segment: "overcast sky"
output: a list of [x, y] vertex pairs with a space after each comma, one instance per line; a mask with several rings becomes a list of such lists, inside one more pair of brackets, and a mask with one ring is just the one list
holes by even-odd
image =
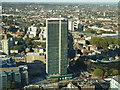
[[0, 0], [0, 1], [5, 2], [119, 2], [119, 0]]

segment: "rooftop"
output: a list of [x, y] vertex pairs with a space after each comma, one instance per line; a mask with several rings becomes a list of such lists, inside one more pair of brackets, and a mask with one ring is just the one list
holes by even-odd
[[64, 18], [59, 17], [61, 18], [50, 18], [46, 20], [67, 20]]
[[120, 83], [120, 75], [116, 76], [114, 76], [113, 79], [119, 83]]

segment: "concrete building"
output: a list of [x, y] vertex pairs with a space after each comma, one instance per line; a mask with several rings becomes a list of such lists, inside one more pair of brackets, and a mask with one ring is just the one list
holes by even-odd
[[68, 63], [67, 58], [67, 45], [68, 47], [67, 41], [68, 25], [68, 21], [66, 19], [62, 18], [50, 18], [52, 19], [47, 19], [46, 22], [47, 31], [46, 46], [46, 73], [47, 71], [48, 75], [61, 74], [67, 74], [67, 67]]
[[45, 55], [41, 55], [41, 53], [35, 52], [28, 52], [25, 57], [25, 61], [28, 63], [31, 63], [35, 61], [36, 60], [37, 60], [41, 61], [45, 63]]
[[15, 45], [15, 41], [13, 37], [9, 38], [9, 44], [10, 46], [14, 46]]
[[46, 27], [40, 27], [41, 32], [39, 34], [40, 40], [45, 40], [46, 38]]
[[28, 27], [28, 29], [27, 33], [29, 36], [29, 38], [32, 38], [36, 36], [37, 32], [37, 27], [31, 26], [32, 27]]
[[10, 53], [18, 53], [18, 50], [10, 50]]
[[3, 39], [2, 41], [1, 39], [2, 51], [3, 52], [8, 55], [9, 55], [10, 51], [9, 46], [9, 40], [7, 39]]
[[14, 63], [14, 61], [9, 57], [0, 57], [0, 67], [12, 66]]
[[78, 29], [78, 26], [80, 22], [78, 21], [74, 21], [74, 28], [77, 29]]
[[9, 88], [11, 84], [12, 85], [11, 83], [15, 82], [14, 83], [13, 87], [14, 85], [14, 88], [19, 88], [23, 86], [28, 85], [28, 73], [27, 68], [28, 70], [27, 66], [21, 66], [19, 67], [14, 67], [0, 68], [0, 72], [1, 70], [0, 75], [0, 80], [2, 80], [2, 82], [0, 82], [1, 88], [0, 86], [0, 90], [7, 90], [8, 86], [9, 83], [9, 86]]
[[113, 76], [113, 77], [110, 82], [110, 89], [113, 90], [120, 90], [120, 76], [119, 75], [117, 76]]
[[46, 54], [45, 53], [45, 48], [43, 47], [35, 47], [37, 48], [33, 48], [31, 49], [35, 51], [33, 52], [40, 53], [42, 55]]
[[25, 56], [21, 56], [19, 55], [17, 56], [13, 56], [12, 59], [16, 61], [14, 62], [26, 62], [25, 59], [26, 61]]
[[68, 23], [68, 30], [73, 31], [74, 31], [74, 21], [73, 20], [69, 20]]

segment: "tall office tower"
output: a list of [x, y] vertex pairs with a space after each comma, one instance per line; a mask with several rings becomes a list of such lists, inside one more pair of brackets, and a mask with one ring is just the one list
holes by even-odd
[[48, 75], [59, 74], [66, 74], [67, 72], [67, 67], [68, 63], [67, 58], [67, 45], [68, 47], [67, 41], [68, 25], [68, 21], [66, 19], [62, 18], [50, 18], [52, 19], [47, 19], [46, 22], [47, 31], [46, 46], [46, 73], [47, 71]]
[[7, 39], [2, 39], [4, 40], [0, 40], [0, 42], [2, 46], [2, 52], [3, 52], [8, 55], [9, 55], [10, 51], [9, 46], [9, 40]]

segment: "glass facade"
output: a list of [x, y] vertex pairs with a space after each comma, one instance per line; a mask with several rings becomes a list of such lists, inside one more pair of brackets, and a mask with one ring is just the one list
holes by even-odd
[[66, 74], [67, 72], [67, 36], [68, 24], [67, 20], [47, 20], [47, 46], [46, 44], [47, 48], [46, 46], [47, 50], [47, 57], [46, 66], [46, 70], [48, 74]]

